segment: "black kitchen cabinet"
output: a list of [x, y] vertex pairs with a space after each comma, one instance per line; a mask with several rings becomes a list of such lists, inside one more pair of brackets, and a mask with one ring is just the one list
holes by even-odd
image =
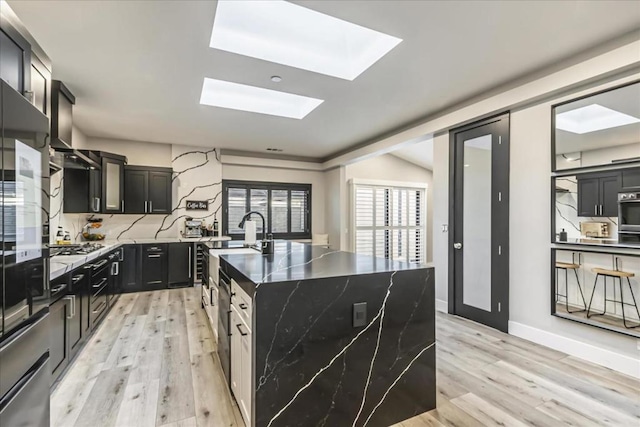
[[104, 152], [97, 152], [101, 158], [102, 171], [101, 182], [101, 213], [124, 213], [123, 205], [124, 197], [124, 169], [126, 162], [126, 157]]
[[55, 148], [59, 147], [64, 148], [68, 148], [72, 146], [73, 105], [75, 104], [75, 98], [68, 88], [61, 81], [53, 80], [51, 84], [51, 103], [52, 107], [51, 124], [51, 145]]
[[[71, 298], [64, 296], [50, 306], [50, 315], [49, 319], [50, 329], [50, 337], [49, 341], [50, 351], [50, 362], [53, 383], [69, 363], [70, 356], [69, 341], [69, 329], [68, 320], [71, 316]], [[55, 283], [59, 283], [62, 279], [58, 279]], [[69, 279], [66, 274], [64, 279]]]
[[141, 255], [141, 245], [132, 244], [128, 245], [125, 245], [123, 249], [124, 253], [122, 265], [122, 292], [133, 292], [143, 290], [142, 282], [141, 269], [142, 260]]
[[99, 213], [101, 210], [101, 171], [96, 169], [79, 169], [65, 168], [63, 186], [64, 187], [63, 208], [63, 213]]
[[31, 45], [4, 16], [0, 15], [0, 78], [6, 82], [15, 90], [23, 95], [30, 91], [31, 81]]
[[32, 101], [35, 106], [44, 114], [48, 116], [50, 115], [51, 85], [51, 72], [36, 55], [32, 54], [31, 59], [31, 90], [33, 98]]
[[631, 169], [623, 169], [621, 173], [622, 175], [622, 187], [621, 191], [624, 192], [640, 191], [640, 168], [633, 168]]
[[168, 286], [173, 287], [190, 286], [192, 282], [192, 270], [193, 260], [192, 262], [193, 246], [191, 243], [186, 243], [182, 242], [168, 244]]
[[611, 173], [590, 174], [577, 177], [578, 197], [578, 217], [614, 217], [618, 215], [618, 210], [617, 195], [621, 188], [621, 176], [620, 172], [615, 172]]
[[166, 168], [137, 166], [127, 165], [125, 168], [125, 201], [124, 212], [132, 214], [167, 214], [171, 212], [172, 198], [172, 168]]
[[167, 287], [168, 275], [167, 250], [167, 244], [148, 244], [146, 245], [142, 245], [142, 285], [145, 290], [163, 289]]

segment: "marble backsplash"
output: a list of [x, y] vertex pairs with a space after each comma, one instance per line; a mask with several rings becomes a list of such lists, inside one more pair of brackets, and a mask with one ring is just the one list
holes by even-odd
[[[556, 234], [561, 232], [564, 229], [567, 233], [568, 239], [581, 237], [580, 226], [580, 222], [605, 222], [609, 224], [609, 236], [613, 238], [617, 238], [618, 224], [618, 217], [578, 217], [577, 180], [575, 176], [556, 178]], [[557, 191], [559, 187], [564, 191]]]
[[[216, 217], [221, 224], [221, 214], [222, 168], [216, 148], [191, 147], [179, 145], [172, 145], [171, 166], [174, 170], [172, 191], [173, 209], [169, 215], [155, 214], [141, 214], [137, 215], [121, 214], [95, 214], [94, 217], [103, 219], [102, 229], [108, 240], [116, 240], [136, 238], [179, 237], [184, 228], [185, 217], [205, 220], [209, 225]], [[70, 232], [73, 242], [82, 242], [81, 231], [91, 214], [65, 214], [61, 206], [64, 195], [64, 170], [51, 175], [50, 221], [51, 231], [51, 242], [55, 241], [58, 225]], [[209, 200], [209, 211], [186, 211], [186, 200]]]

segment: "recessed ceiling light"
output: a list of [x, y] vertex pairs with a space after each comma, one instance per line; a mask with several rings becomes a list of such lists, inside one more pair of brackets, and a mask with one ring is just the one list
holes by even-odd
[[288, 93], [214, 79], [205, 77], [200, 100], [200, 104], [277, 116], [299, 119], [303, 118], [324, 101], [319, 99]]
[[279, 76], [272, 76], [271, 79], [272, 82], [274, 82], [278, 83], [282, 81], [282, 78]]
[[402, 41], [402, 39], [373, 30], [294, 4], [279, 0], [256, 0], [237, 1], [219, 0], [217, 6], [210, 43], [210, 47], [234, 53], [315, 72], [352, 81]]
[[640, 122], [640, 119], [608, 108], [597, 104], [592, 104], [583, 107], [561, 113], [556, 115], [556, 128], [578, 134], [582, 134], [612, 128]]

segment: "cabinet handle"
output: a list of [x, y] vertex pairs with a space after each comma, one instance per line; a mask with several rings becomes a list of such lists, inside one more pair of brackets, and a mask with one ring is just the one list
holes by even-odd
[[149, 202], [145, 201], [145, 205], [144, 212], [146, 213], [148, 212], [147, 207], [148, 203]]
[[244, 310], [246, 310], [248, 308], [246, 304], [242, 303], [238, 305], [240, 306], [239, 307]]
[[124, 214], [125, 208], [125, 201], [123, 198], [121, 206], [121, 210]]
[[192, 248], [193, 247], [189, 246], [188, 265], [189, 263], [188, 271], [189, 269], [189, 279], [191, 279], [192, 275], [192, 264], [191, 260], [192, 252]]
[[155, 255], [151, 254], [147, 256], [149, 257], [147, 258], [160, 258], [160, 255], [158, 254]]
[[597, 217], [598, 213], [598, 205], [595, 205], [594, 208], [594, 215], [596, 215]]
[[600, 205], [600, 214], [602, 217], [603, 213], [603, 205]]
[[244, 332], [243, 332], [241, 328], [241, 324], [236, 324], [237, 328], [239, 331], [242, 337], [243, 336], [247, 336], [249, 334]]
[[152, 213], [153, 211], [152, 205], [152, 201], [149, 201], [149, 212]]

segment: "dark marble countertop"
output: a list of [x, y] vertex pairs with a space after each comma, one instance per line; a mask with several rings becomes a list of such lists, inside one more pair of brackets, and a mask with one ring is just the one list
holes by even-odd
[[276, 241], [274, 255], [250, 254], [225, 254], [220, 257], [252, 282], [258, 284], [323, 278], [330, 277], [339, 277], [405, 270], [411, 270], [432, 267], [427, 264], [418, 265], [392, 261], [349, 252], [335, 251], [323, 246], [317, 246], [287, 241]]
[[592, 238], [570, 238], [566, 241], [557, 241], [553, 243], [560, 245], [572, 245], [591, 246], [611, 248], [636, 249], [640, 250], [640, 243], [628, 242], [620, 242], [616, 239]]

